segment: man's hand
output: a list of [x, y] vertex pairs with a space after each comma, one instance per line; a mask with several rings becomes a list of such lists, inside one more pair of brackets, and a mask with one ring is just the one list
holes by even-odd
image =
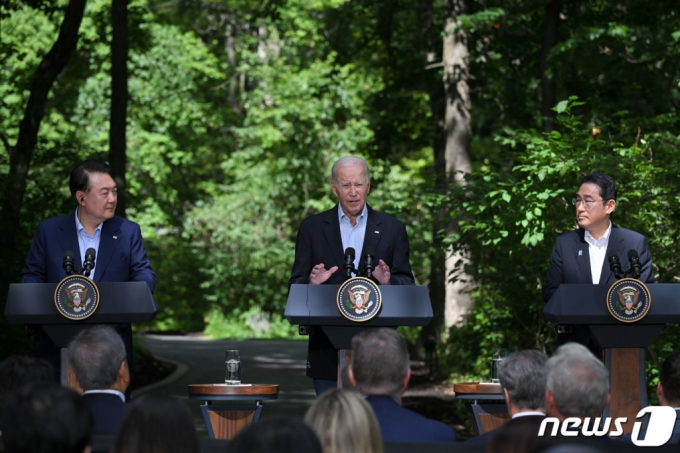
[[310, 284], [316, 285], [321, 284], [328, 280], [333, 273], [338, 270], [338, 265], [326, 270], [323, 263], [321, 263], [314, 266], [310, 274]]
[[381, 285], [390, 285], [390, 269], [388, 265], [381, 259], [380, 259], [378, 264], [371, 275], [378, 280]]

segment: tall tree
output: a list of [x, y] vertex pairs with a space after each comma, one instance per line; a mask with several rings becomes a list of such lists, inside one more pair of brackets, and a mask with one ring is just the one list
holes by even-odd
[[10, 158], [8, 175], [0, 217], [0, 249], [6, 259], [0, 260], [0, 295], [4, 299], [6, 285], [17, 278], [13, 274], [22, 256], [16, 249], [21, 212], [31, 160], [38, 141], [38, 133], [44, 116], [47, 99], [54, 82], [67, 64], [78, 43], [78, 33], [84, 12], [86, 0], [71, 0], [66, 8], [63, 21], [56, 42], [42, 60], [35, 72], [30, 87], [30, 95], [20, 124], [17, 142], [12, 146], [4, 135], [0, 133], [1, 138]]
[[115, 214], [124, 218], [126, 214], [126, 135], [128, 92], [128, 73], [127, 69], [128, 53], [128, 25], [127, 12], [128, 0], [113, 0], [111, 6], [112, 30], [111, 53], [111, 106], [109, 140], [109, 160], [111, 167], [112, 176], [118, 187], [118, 201]]
[[[468, 42], [467, 32], [461, 27], [460, 15], [467, 13], [466, 0], [446, 0], [446, 17], [443, 50], [445, 100], [446, 104], [445, 121], [446, 138], [445, 155], [445, 169], [448, 184], [464, 184], [464, 175], [471, 171], [471, 142], [472, 138], [471, 121], [471, 101], [468, 81], [470, 77]], [[455, 281], [447, 283], [446, 321], [449, 326], [455, 323], [470, 308], [471, 300], [468, 290], [468, 277], [464, 275], [464, 267], [456, 267], [459, 261], [464, 261], [468, 258], [458, 253], [453, 253], [446, 257], [446, 277], [456, 277]]]
[[561, 0], [547, 0], [545, 6], [545, 10], [544, 33], [542, 43], [540, 68], [541, 74], [541, 81], [542, 95], [541, 102], [542, 128], [543, 132], [551, 132], [555, 127], [554, 119], [555, 115], [553, 108], [557, 102], [557, 90], [556, 83], [551, 73], [551, 65], [550, 60], [552, 51], [558, 42], [558, 28], [560, 20]]

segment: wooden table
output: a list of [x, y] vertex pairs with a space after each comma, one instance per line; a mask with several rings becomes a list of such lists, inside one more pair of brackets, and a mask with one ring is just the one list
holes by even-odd
[[[194, 384], [188, 385], [189, 398], [204, 401], [201, 408], [208, 432], [210, 438], [219, 439], [230, 439], [247, 426], [259, 420], [263, 407], [261, 403], [264, 400], [273, 400], [278, 398], [279, 386], [267, 384], [237, 385], [220, 384]], [[212, 404], [218, 401], [222, 404]]]
[[510, 419], [502, 390], [500, 384], [494, 383], [459, 383], [454, 385], [455, 398], [465, 401], [468, 414], [472, 421], [477, 434], [481, 434], [500, 427]]

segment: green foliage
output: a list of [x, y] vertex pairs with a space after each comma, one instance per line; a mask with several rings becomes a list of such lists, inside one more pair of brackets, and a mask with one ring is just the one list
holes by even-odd
[[[673, 176], [680, 153], [680, 137], [664, 131], [677, 127], [678, 118], [663, 116], [646, 120], [621, 119], [595, 125], [586, 125], [583, 118], [571, 110], [582, 104], [574, 97], [556, 106], [560, 128], [547, 135], [528, 130], [505, 129], [495, 136], [503, 151], [494, 159], [487, 159], [479, 169], [466, 177], [466, 186], [452, 188], [448, 206], [460, 229], [458, 237], [451, 241], [452, 247], [470, 256], [470, 263], [465, 265], [465, 272], [472, 277], [475, 287], [472, 294], [476, 304], [465, 326], [451, 329], [449, 359], [460, 364], [460, 370], [482, 372], [492, 349], [497, 347], [550, 349], [553, 334], [542, 317], [543, 302], [539, 288], [547, 268], [551, 248], [557, 235], [575, 227], [572, 200], [581, 176], [594, 171], [604, 171], [618, 181], [619, 198], [613, 221], [622, 226], [640, 232], [648, 237], [658, 283], [673, 281], [677, 270], [679, 212], [675, 208], [680, 200], [677, 179]], [[674, 328], [654, 346], [667, 349], [670, 339], [676, 336]]]

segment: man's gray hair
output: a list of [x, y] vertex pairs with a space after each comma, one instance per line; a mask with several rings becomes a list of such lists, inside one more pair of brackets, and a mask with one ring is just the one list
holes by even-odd
[[556, 408], [564, 417], [595, 417], [600, 416], [606, 404], [609, 391], [609, 373], [603, 364], [585, 347], [576, 343], [567, 343], [557, 349], [556, 353], [548, 361], [547, 389], [551, 392], [554, 398]]
[[522, 350], [512, 354], [499, 363], [498, 375], [502, 388], [507, 389], [512, 403], [520, 409], [531, 409], [536, 410], [545, 407], [545, 396], [547, 373], [547, 357], [543, 352], [536, 350]]
[[368, 166], [366, 162], [363, 158], [355, 156], [347, 156], [339, 159], [333, 164], [331, 172], [331, 180], [333, 183], [337, 183], [337, 171], [339, 167], [346, 167], [356, 165], [358, 164], [363, 165], [366, 178], [366, 182], [370, 182], [370, 174]]
[[405, 339], [396, 330], [388, 328], [379, 328], [364, 331], [354, 336], [352, 340], [352, 350], [351, 369], [357, 384], [357, 388], [363, 395], [383, 395], [398, 396], [409, 368], [409, 355]]
[[125, 346], [119, 334], [111, 326], [97, 325], [80, 331], [68, 346], [68, 358], [79, 384], [85, 391], [111, 388], [116, 381], [121, 364], [126, 358]]

